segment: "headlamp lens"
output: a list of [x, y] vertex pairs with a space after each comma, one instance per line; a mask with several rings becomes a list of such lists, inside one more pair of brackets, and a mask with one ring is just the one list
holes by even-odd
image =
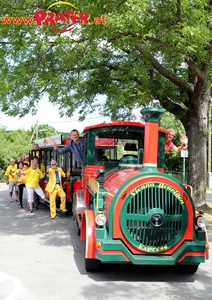
[[199, 227], [201, 228], [206, 227], [207, 223], [204, 217], [200, 216], [198, 217], [197, 218], [196, 222], [198, 226]]
[[95, 220], [97, 225], [102, 226], [106, 223], [106, 219], [105, 215], [101, 214], [100, 214], [96, 215], [96, 216]]

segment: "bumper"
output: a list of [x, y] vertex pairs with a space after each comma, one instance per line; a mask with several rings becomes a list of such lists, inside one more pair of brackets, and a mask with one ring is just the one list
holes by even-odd
[[149, 253], [145, 252], [140, 255], [136, 255], [132, 254], [126, 246], [119, 240], [104, 241], [100, 241], [102, 247], [96, 249], [96, 259], [100, 260], [103, 263], [131, 263], [137, 265], [165, 265], [188, 264], [197, 264], [205, 262], [206, 252], [206, 243], [203, 241], [187, 241], [182, 244], [175, 252], [170, 254], [170, 249], [168, 254], [167, 252], [160, 253]]

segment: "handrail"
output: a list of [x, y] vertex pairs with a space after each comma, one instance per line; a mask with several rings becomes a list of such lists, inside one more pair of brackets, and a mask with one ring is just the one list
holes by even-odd
[[189, 191], [192, 198], [193, 196], [193, 189], [191, 185], [185, 184], [184, 185]]

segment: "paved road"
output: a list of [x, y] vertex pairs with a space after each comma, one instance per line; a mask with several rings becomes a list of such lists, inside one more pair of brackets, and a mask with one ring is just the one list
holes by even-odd
[[210, 202], [212, 202], [212, 191], [209, 192], [209, 190], [206, 194], [206, 200]]
[[[91, 299], [114, 300], [161, 299], [165, 300], [192, 299], [198, 299], [211, 300], [212, 288], [212, 259], [201, 265], [195, 275], [185, 275], [177, 273], [172, 268], [160, 267], [149, 267], [105, 266], [101, 273], [86, 273], [84, 266], [83, 244], [76, 233], [76, 226], [72, 219], [62, 214], [52, 221], [49, 216], [49, 209], [45, 206], [40, 206], [39, 210], [32, 214], [27, 213], [26, 202], [23, 210], [19, 209], [18, 202], [9, 203], [6, 184], [0, 184], [0, 300], [83, 300]], [[212, 241], [212, 235], [208, 236]]]

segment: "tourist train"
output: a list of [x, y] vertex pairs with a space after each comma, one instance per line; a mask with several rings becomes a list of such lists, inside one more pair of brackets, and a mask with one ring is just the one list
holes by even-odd
[[[84, 149], [86, 157], [86, 164], [79, 166], [76, 162], [72, 153], [58, 155], [48, 143], [46, 139], [34, 141], [40, 145], [39, 153], [35, 153], [35, 149], [30, 151], [31, 157], [37, 154], [46, 172], [52, 159], [56, 159], [59, 165], [64, 171], [66, 175], [64, 187], [66, 194], [66, 200], [67, 214], [72, 215], [70, 222], [76, 221], [77, 231], [81, 241], [85, 242], [85, 270], [90, 271], [99, 271], [102, 264], [114, 263], [119, 264], [152, 265], [164, 265], [177, 266], [184, 271], [190, 273], [195, 273], [200, 263], [204, 263], [209, 257], [209, 247], [205, 221], [201, 213], [196, 212], [192, 195], [192, 187], [183, 183], [164, 172], [164, 146], [166, 130], [159, 128], [159, 121], [165, 110], [156, 108], [143, 108], [141, 112], [146, 123], [126, 121], [116, 121], [85, 127], [82, 135], [84, 139]], [[70, 142], [69, 138], [63, 139], [61, 134], [54, 137], [59, 148]], [[44, 192], [48, 178], [46, 177], [40, 182]], [[48, 196], [46, 192], [46, 203], [49, 204]]]

